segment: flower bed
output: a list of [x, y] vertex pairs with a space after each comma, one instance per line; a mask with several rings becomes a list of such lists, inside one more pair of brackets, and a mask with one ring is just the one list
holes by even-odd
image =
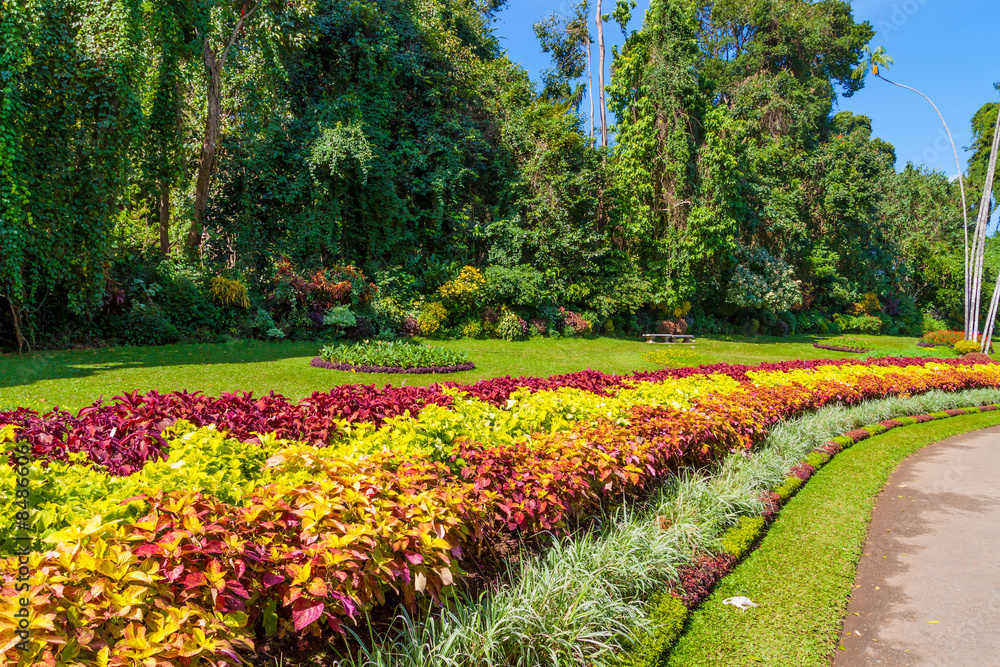
[[322, 357], [314, 357], [310, 365], [315, 367], [341, 371], [365, 373], [394, 374], [444, 374], [472, 370], [476, 367], [473, 362], [449, 366], [413, 367], [406, 368], [387, 366], [376, 366], [341, 364], [324, 360]]
[[382, 368], [395, 370], [370, 372], [416, 372], [415, 369], [450, 368], [469, 365], [468, 352], [456, 351], [438, 347], [407, 342], [366, 341], [352, 345], [338, 345], [323, 347], [319, 358], [344, 370], [351, 370], [361, 368]]
[[814, 348], [849, 353], [864, 353], [870, 351], [870, 346], [859, 338], [848, 336], [842, 336], [835, 339], [822, 343], [817, 342], [813, 344]]
[[[496, 535], [559, 531], [603, 506], [632, 497], [682, 466], [703, 464], [755, 446], [777, 422], [831, 403], [855, 404], [871, 398], [1000, 386], [1000, 367], [959, 360], [879, 359], [866, 362], [791, 362], [754, 367], [720, 365], [617, 376], [588, 372], [544, 379], [497, 379], [463, 386], [452, 383], [426, 388], [343, 387], [293, 405], [274, 395], [255, 402], [249, 395], [213, 399], [193, 394], [133, 396], [71, 416], [58, 411], [42, 417], [23, 410], [0, 415], [0, 422], [25, 427], [3, 436], [32, 444], [34, 479], [63, 479], [64, 474], [90, 475], [96, 496], [68, 501], [77, 485], [60, 487], [34, 518], [51, 549], [30, 556], [35, 617], [48, 619], [33, 639], [38, 662], [53, 660], [71, 643], [79, 661], [95, 661], [110, 644], [168, 663], [183, 657], [229, 664], [250, 650], [254, 634], [315, 636], [340, 629], [394, 596], [412, 603], [420, 596], [437, 599], [480, 559], [498, 558], [489, 551]], [[214, 446], [220, 453], [193, 464], [184, 459], [188, 439], [221, 438], [220, 429], [235, 437]], [[10, 608], [0, 609], [0, 646], [11, 647]], [[18, 561], [9, 558], [2, 567], [4, 589], [11, 591]], [[129, 581], [128, 593], [82, 598], [79, 591], [121, 590], [121, 581]], [[264, 464], [240, 444], [250, 434], [263, 450]], [[13, 472], [4, 469], [3, 488], [13, 485]], [[122, 524], [105, 519], [119, 511]], [[198, 429], [175, 423], [181, 416]], [[116, 446], [129, 454], [117, 460]]]

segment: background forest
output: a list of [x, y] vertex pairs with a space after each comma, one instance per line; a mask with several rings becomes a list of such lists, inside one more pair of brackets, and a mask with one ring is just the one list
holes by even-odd
[[[845, 0], [651, 1], [642, 27], [609, 54], [612, 75], [603, 91], [577, 84], [591, 61], [595, 8], [583, 1], [566, 16], [537, 17], [536, 34], [553, 61], [540, 87], [502, 51], [492, 25], [497, 0], [107, 0], [7, 0], [0, 15], [0, 342], [8, 348], [106, 343], [152, 344], [233, 336], [277, 339], [394, 338], [402, 334], [499, 336], [644, 333], [663, 320], [699, 333], [773, 334], [857, 332], [903, 334], [962, 326], [963, 228], [958, 183], [915, 165], [896, 172], [894, 146], [873, 136], [868, 118], [835, 110], [838, 96], [849, 97], [866, 82], [851, 77], [875, 31], [856, 22]], [[975, 152], [966, 172], [970, 191], [981, 190], [998, 106], [990, 102], [972, 120]], [[602, 28], [625, 31], [635, 2], [618, 1]], [[990, 239], [985, 285], [994, 281], [1000, 260]]]

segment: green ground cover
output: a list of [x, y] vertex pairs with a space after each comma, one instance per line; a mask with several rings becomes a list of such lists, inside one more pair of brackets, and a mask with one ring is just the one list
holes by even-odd
[[[614, 373], [725, 362], [749, 364], [797, 359], [842, 358], [859, 356], [813, 348], [813, 342], [834, 339], [811, 336], [774, 337], [699, 336], [696, 345], [650, 345], [635, 339], [593, 338], [536, 339], [513, 343], [496, 340], [435, 341], [434, 345], [467, 351], [477, 369], [445, 376], [419, 375], [360, 374], [309, 367], [309, 360], [319, 353], [320, 345], [306, 342], [235, 341], [231, 343], [38, 352], [20, 357], [15, 354], [0, 355], [0, 410], [20, 406], [42, 409], [57, 405], [72, 409], [88, 405], [102, 395], [106, 398], [133, 390], [144, 391], [200, 390], [213, 395], [228, 391], [279, 392], [290, 398], [299, 398], [335, 385], [359, 383], [425, 385], [445, 380], [468, 382], [499, 376], [545, 376], [591, 369]], [[915, 349], [916, 338], [889, 337], [859, 337], [873, 342], [872, 347], [910, 351]]]
[[[990, 412], [907, 427], [857, 443], [831, 460], [783, 509], [758, 549], [719, 584], [716, 590], [692, 616], [671, 657], [668, 665], [695, 667], [711, 665], [784, 665], [800, 667], [827, 665], [834, 650], [877, 495], [900, 462], [924, 446], [960, 434], [1000, 424], [1000, 413]], [[743, 613], [722, 604], [724, 598], [746, 595], [761, 606]]]

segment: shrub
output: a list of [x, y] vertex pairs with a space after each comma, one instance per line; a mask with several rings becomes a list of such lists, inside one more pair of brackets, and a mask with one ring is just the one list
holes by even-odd
[[623, 667], [656, 667], [663, 663], [682, 631], [689, 611], [680, 598], [667, 593], [657, 596], [652, 602], [652, 610], [649, 615], [651, 629], [639, 639], [632, 651], [618, 662], [610, 663]]
[[974, 341], [968, 340], [961, 340], [954, 343], [953, 350], [960, 355], [964, 355], [972, 353], [976, 353], [981, 351], [981, 344]]
[[497, 335], [504, 340], [509, 341], [516, 341], [525, 339], [529, 331], [527, 322], [511, 311], [505, 309], [500, 317], [497, 327]]
[[250, 303], [246, 286], [238, 280], [231, 280], [220, 276], [212, 277], [210, 292], [214, 300], [222, 305], [230, 307], [238, 307], [244, 309], [249, 309]]
[[804, 481], [798, 477], [791, 476], [786, 478], [784, 482], [776, 488], [774, 490], [782, 503], [786, 501], [803, 485]]
[[327, 326], [333, 326], [342, 329], [346, 329], [357, 325], [357, 319], [348, 307], [344, 306], [339, 306], [330, 309], [323, 315], [323, 324]]
[[432, 336], [438, 333], [441, 329], [443, 323], [447, 320], [448, 314], [444, 306], [438, 302], [425, 303], [420, 310], [417, 320], [420, 334], [427, 336]]
[[527, 265], [519, 265], [514, 268], [495, 265], [486, 268], [483, 275], [485, 282], [483, 293], [484, 299], [492, 303], [507, 303], [519, 306], [526, 306], [535, 307], [539, 304], [545, 302], [550, 295], [546, 289], [543, 275], [536, 269]]
[[533, 318], [529, 320], [530, 334], [545, 335], [548, 330], [548, 324], [546, 320], [542, 318]]
[[360, 344], [327, 346], [322, 349], [320, 355], [324, 361], [353, 366], [372, 366], [398, 368], [426, 368], [456, 366], [468, 363], [468, 352], [458, 351], [427, 345], [405, 342], [365, 341]]
[[995, 363], [990, 356], [977, 351], [963, 355], [963, 359], [976, 363], [989, 364]]
[[461, 332], [464, 337], [473, 339], [481, 337], [483, 334], [483, 325], [479, 320], [469, 319], [461, 327]]
[[569, 311], [562, 307], [559, 310], [563, 319], [563, 323], [567, 334], [582, 335], [590, 330], [590, 323], [586, 321], [582, 315], [573, 311]]
[[922, 333], [925, 334], [941, 331], [946, 331], [948, 328], [945, 322], [934, 317], [929, 313], [924, 313], [922, 321]]
[[667, 334], [682, 335], [686, 333], [688, 329], [688, 324], [686, 320], [678, 318], [657, 322], [657, 328], [656, 333]]
[[738, 559], [743, 558], [754, 544], [764, 529], [765, 521], [763, 517], [753, 517], [741, 516], [734, 527], [730, 528], [725, 534], [722, 541], [722, 550]]
[[482, 273], [477, 269], [471, 266], [465, 266], [455, 278], [441, 286], [438, 291], [447, 307], [455, 313], [461, 314], [469, 310], [481, 297], [486, 285], [486, 281]]
[[965, 339], [965, 332], [957, 331], [939, 330], [926, 333], [921, 339], [922, 342], [929, 343], [935, 345], [942, 345], [951, 347], [956, 343]]
[[794, 268], [782, 260], [774, 257], [762, 248], [740, 248], [738, 252], [740, 263], [735, 269], [727, 291], [727, 301], [735, 306], [773, 312], [789, 311], [799, 306], [802, 302], [801, 283], [794, 279]]
[[855, 316], [838, 314], [833, 317], [842, 332], [856, 332], [870, 334], [875, 334], [879, 333], [883, 325], [883, 320], [879, 317], [863, 314]]
[[167, 318], [158, 305], [135, 302], [125, 321], [124, 337], [127, 342], [133, 345], [161, 345], [179, 342], [181, 335], [179, 331]]

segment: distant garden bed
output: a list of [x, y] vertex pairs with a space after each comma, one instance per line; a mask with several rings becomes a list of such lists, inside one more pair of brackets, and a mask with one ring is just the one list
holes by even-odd
[[320, 355], [312, 360], [311, 366], [336, 370], [372, 373], [400, 373], [415, 374], [448, 373], [471, 370], [476, 367], [468, 358], [467, 352], [408, 342], [365, 341], [352, 345], [336, 345], [323, 348]]
[[416, 367], [407, 368], [390, 366], [354, 365], [337, 363], [326, 361], [321, 357], [314, 357], [311, 362], [310, 366], [335, 370], [369, 373], [426, 374], [441, 374], [472, 370], [476, 367], [472, 361], [463, 364], [448, 366]]
[[864, 353], [868, 352], [872, 349], [866, 342], [854, 337], [847, 336], [843, 336], [823, 343], [813, 343], [814, 348], [847, 353]]

